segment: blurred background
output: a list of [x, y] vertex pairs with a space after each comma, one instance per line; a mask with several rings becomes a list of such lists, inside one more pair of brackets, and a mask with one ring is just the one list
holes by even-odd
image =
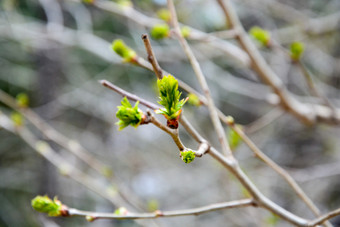
[[[67, 226], [291, 226], [263, 209], [245, 208], [218, 211], [196, 216], [179, 217], [139, 221], [129, 221], [99, 220], [89, 224], [84, 218], [50, 218], [33, 210], [30, 205], [31, 199], [38, 195], [56, 196], [68, 206], [91, 211], [112, 212], [120, 206], [138, 212], [185, 209], [244, 198], [247, 194], [235, 178], [209, 156], [198, 158], [191, 164], [186, 164], [180, 159], [177, 148], [169, 136], [152, 125], [144, 125], [135, 129], [130, 126], [118, 132], [115, 114], [122, 97], [99, 84], [98, 80], [105, 79], [154, 103], [158, 100], [155, 75], [146, 69], [123, 62], [109, 47], [113, 39], [121, 39], [137, 52], [140, 57], [147, 57], [140, 34], [149, 33], [152, 26], [161, 22], [158, 11], [166, 7], [165, 0], [80, 2], [73, 0], [2, 0], [0, 16], [0, 89], [13, 97], [23, 92], [29, 96], [29, 107], [38, 115], [32, 117], [41, 124], [49, 124], [55, 131], [45, 127], [40, 131], [27, 118], [22, 126], [36, 140], [42, 140], [49, 144], [51, 151], [42, 155], [15, 133], [0, 127], [0, 226]], [[248, 130], [250, 136], [263, 152], [290, 172], [323, 213], [340, 207], [340, 161], [339, 142], [340, 131], [338, 126], [322, 124], [310, 127], [303, 125], [295, 118], [270, 104], [275, 97], [270, 88], [263, 84], [248, 66], [247, 58], [227, 32], [223, 13], [216, 1], [187, 0], [175, 1], [180, 22], [191, 27], [192, 35], [188, 40], [196, 55], [206, 76], [217, 107], [227, 115], [231, 115]], [[274, 42], [288, 49], [291, 42], [298, 41], [305, 43], [305, 51], [302, 61], [313, 77], [316, 88], [336, 106], [340, 106], [339, 98], [340, 94], [340, 0], [273, 1], [269, 0], [240, 0], [233, 3], [246, 30], [256, 25], [269, 31]], [[233, 150], [241, 166], [263, 193], [281, 206], [305, 218], [313, 218], [312, 214], [280, 176], [256, 158], [246, 145], [241, 144]], [[201, 92], [199, 85], [184, 53], [175, 39], [168, 38], [161, 40], [151, 40], [161, 67]], [[313, 102], [320, 101], [311, 96], [301, 72], [281, 50], [258, 46], [270, 65], [299, 100]], [[207, 107], [185, 104], [184, 114], [205, 138], [219, 149]], [[180, 136], [186, 146], [197, 150], [197, 143], [180, 127]], [[224, 48], [198, 33], [196, 29], [224, 39]], [[13, 116], [14, 110], [5, 104], [1, 94], [0, 111], [3, 116]], [[79, 156], [91, 161], [87, 164], [70, 151], [81, 151]], [[334, 226], [340, 226], [340, 218], [335, 218], [331, 220]], [[165, 119], [159, 116], [160, 120], [165, 123]], [[189, 95], [183, 91], [182, 97]]]

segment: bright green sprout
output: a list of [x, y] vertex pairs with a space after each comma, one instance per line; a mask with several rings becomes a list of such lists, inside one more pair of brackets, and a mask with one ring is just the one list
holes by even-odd
[[29, 98], [27, 94], [25, 93], [19, 93], [16, 97], [16, 101], [19, 107], [25, 108], [28, 107], [29, 103]]
[[141, 122], [143, 117], [143, 113], [138, 107], [139, 102], [137, 101], [134, 107], [132, 107], [130, 103], [126, 97], [124, 97], [121, 102], [122, 105], [117, 107], [118, 109], [116, 116], [119, 120], [116, 124], [119, 125], [119, 130], [121, 130], [130, 125], [136, 128]]
[[294, 60], [299, 60], [301, 57], [304, 51], [304, 44], [300, 42], [293, 42], [290, 46], [290, 50], [291, 58]]
[[96, 218], [92, 216], [88, 215], [85, 217], [86, 221], [91, 222], [93, 222]]
[[166, 22], [169, 22], [171, 19], [171, 14], [169, 10], [164, 8], [157, 11], [157, 16], [161, 19]]
[[15, 126], [22, 126], [24, 123], [24, 118], [20, 113], [16, 112], [12, 112], [10, 116], [10, 117], [12, 121]]
[[49, 197], [45, 195], [46, 196], [36, 196], [31, 202], [32, 207], [39, 212], [46, 213], [50, 216], [61, 216], [62, 204], [58, 199], [57, 201], [57, 197], [53, 197], [55, 198], [53, 200], [49, 198]]
[[257, 26], [253, 27], [252, 27], [249, 32], [252, 37], [257, 40], [260, 44], [264, 46], [268, 46], [270, 42], [270, 36], [269, 32]]
[[125, 215], [129, 212], [128, 211], [125, 207], [121, 207], [117, 209], [114, 211], [115, 216], [116, 215]]
[[129, 0], [117, 0], [117, 4], [118, 4], [123, 7], [132, 7], [133, 5], [133, 3]]
[[173, 76], [169, 75], [168, 76], [164, 76], [162, 79], [157, 81], [157, 85], [159, 90], [160, 96], [160, 100], [158, 103], [165, 107], [155, 111], [158, 114], [162, 114], [169, 120], [177, 119], [179, 116], [181, 112], [181, 110], [187, 99], [184, 99], [180, 100], [181, 92], [178, 91], [178, 82]]
[[185, 26], [181, 28], [181, 33], [184, 38], [188, 38], [190, 34], [191, 30], [189, 27]]
[[147, 202], [148, 211], [152, 212], [158, 210], [159, 208], [159, 204], [158, 200], [154, 199], [152, 199]]
[[133, 61], [136, 57], [137, 56], [136, 52], [126, 45], [123, 40], [119, 39], [117, 39], [113, 41], [112, 46], [113, 51], [114, 51], [120, 56], [124, 59], [125, 62], [129, 62]]
[[[227, 136], [228, 138], [228, 140], [231, 150], [235, 150], [242, 142], [241, 137], [231, 128], [229, 128]], [[241, 128], [241, 125], [235, 125], [235, 127], [237, 127]]]
[[82, 2], [87, 4], [91, 4], [95, 1], [93, 0], [82, 0]]
[[166, 24], [157, 24], [159, 25], [155, 25], [151, 30], [151, 34], [152, 38], [157, 39], [155, 40], [163, 39], [169, 36], [170, 32], [170, 29], [168, 25]]
[[190, 93], [188, 97], [188, 103], [195, 106], [200, 106], [201, 104], [201, 102], [198, 96], [192, 93]]
[[189, 163], [193, 161], [194, 161], [195, 157], [195, 153], [193, 151], [189, 150], [181, 152], [181, 158], [185, 163]]

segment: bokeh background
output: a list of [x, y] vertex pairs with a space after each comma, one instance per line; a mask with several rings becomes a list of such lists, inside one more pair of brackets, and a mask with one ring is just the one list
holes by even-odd
[[[111, 1], [110, 7], [100, 8], [87, 3], [70, 0], [1, 0], [0, 5], [0, 89], [14, 97], [25, 92], [30, 98], [30, 108], [65, 137], [78, 142], [103, 164], [112, 170], [112, 176], [108, 176], [108, 169], [103, 166], [106, 176], [99, 174], [64, 148], [40, 133], [27, 119], [24, 126], [32, 132], [37, 139], [47, 141], [61, 160], [54, 166], [18, 136], [0, 128], [0, 226], [18, 227], [41, 226], [279, 226], [291, 226], [262, 209], [244, 208], [212, 212], [204, 215], [140, 221], [99, 220], [89, 224], [82, 218], [50, 218], [33, 210], [30, 205], [31, 199], [37, 195], [57, 196], [64, 203], [75, 208], [95, 211], [112, 212], [122, 205], [132, 211], [145, 212], [157, 209], [166, 210], [184, 209], [243, 198], [247, 196], [239, 183], [221, 166], [208, 156], [198, 158], [191, 164], [183, 163], [171, 138], [162, 131], [151, 125], [144, 125], [135, 129], [130, 127], [118, 132], [115, 115], [121, 96], [101, 86], [97, 80], [105, 79], [152, 102], [157, 102], [156, 75], [145, 69], [124, 62], [109, 48], [113, 39], [122, 39], [142, 57], [147, 58], [140, 34], [149, 33], [151, 24], [147, 25], [133, 13], [123, 14], [126, 1]], [[340, 207], [340, 175], [339, 127], [335, 125], [317, 125], [309, 128], [290, 115], [269, 104], [272, 97], [271, 90], [258, 80], [255, 73], [219, 48], [209, 45], [210, 40], [189, 40], [206, 76], [216, 104], [225, 114], [234, 116], [237, 122], [247, 127], [254, 142], [271, 158], [290, 172], [323, 213]], [[240, 0], [233, 2], [246, 30], [256, 25], [269, 30], [274, 41], [287, 48], [292, 41], [300, 41], [305, 44], [306, 50], [302, 60], [313, 76], [316, 86], [335, 106], [339, 106], [340, 84], [340, 0], [271, 1], [267, 0]], [[241, 144], [234, 152], [244, 170], [263, 193], [288, 210], [307, 218], [313, 218], [312, 214], [283, 180], [267, 166], [256, 159], [245, 145]], [[180, 22], [199, 30], [219, 36], [236, 45], [238, 44], [221, 31], [227, 29], [223, 13], [215, 1], [188, 0], [176, 2]], [[201, 92], [199, 85], [184, 53], [175, 39], [151, 40], [160, 66]], [[308, 89], [300, 70], [290, 62], [285, 53], [260, 47], [263, 55], [288, 88], [299, 100], [319, 101], [309, 95]], [[218, 147], [217, 139], [210, 120], [207, 108], [185, 105], [184, 113], [201, 134]], [[157, 18], [157, 11], [166, 7], [166, 0], [131, 1], [134, 9], [150, 18]], [[67, 170], [62, 168], [68, 162], [88, 177], [90, 185], [95, 184], [105, 196], [101, 196], [97, 193], [69, 177]], [[196, 149], [198, 145], [180, 127], [180, 136], [186, 146]], [[14, 111], [6, 105], [0, 102], [0, 111], [8, 116]], [[257, 129], [257, 120], [266, 115], [268, 124]], [[340, 226], [340, 219], [336, 218], [331, 221], [336, 226]], [[166, 122], [160, 115], [159, 120]]]

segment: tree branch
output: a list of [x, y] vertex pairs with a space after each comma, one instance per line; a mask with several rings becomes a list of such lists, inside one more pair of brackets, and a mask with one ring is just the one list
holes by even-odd
[[175, 9], [174, 5], [172, 0], [168, 0], [168, 7], [171, 14], [171, 21], [174, 28], [179, 41], [190, 62], [198, 80], [204, 92], [205, 96], [207, 100], [207, 104], [209, 111], [210, 117], [212, 121], [224, 154], [228, 156], [228, 158], [232, 158], [232, 154], [228, 143], [226, 139], [225, 133], [221, 123], [217, 112], [208, 86], [204, 75], [197, 60], [189, 46], [187, 42], [182, 35], [180, 29]]
[[173, 217], [184, 216], [195, 215], [199, 215], [210, 212], [219, 210], [236, 208], [252, 206], [256, 205], [252, 199], [242, 199], [244, 200], [239, 200], [221, 203], [218, 203], [200, 207], [188, 209], [181, 210], [167, 211], [162, 211], [158, 210], [154, 212], [150, 213], [133, 213], [129, 212], [125, 215], [116, 215], [112, 213], [101, 213], [85, 211], [80, 210], [72, 208], [69, 208], [68, 211], [69, 216], [81, 216], [85, 217], [87, 216], [93, 218], [93, 220], [100, 219], [151, 219], [158, 218]]

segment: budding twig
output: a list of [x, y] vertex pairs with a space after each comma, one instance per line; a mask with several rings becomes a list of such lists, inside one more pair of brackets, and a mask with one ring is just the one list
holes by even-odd
[[189, 209], [169, 211], [162, 211], [158, 210], [154, 212], [148, 213], [135, 213], [129, 212], [125, 215], [116, 215], [112, 213], [101, 213], [85, 211], [80, 210], [72, 208], [68, 209], [69, 216], [80, 216], [85, 217], [87, 216], [92, 217], [92, 220], [101, 219], [152, 219], [157, 218], [174, 217], [181, 216], [198, 215], [210, 212], [219, 210], [236, 208], [252, 206], [256, 205], [252, 199], [245, 199], [241, 200], [237, 200], [228, 202], [221, 203], [217, 203], [205, 206]]
[[152, 49], [152, 47], [150, 43], [150, 41], [147, 34], [143, 34], [142, 37], [142, 39], [144, 42], [145, 47], [148, 55], [148, 59], [151, 64], [156, 75], [158, 79], [162, 79], [163, 77], [163, 71], [160, 67]]

